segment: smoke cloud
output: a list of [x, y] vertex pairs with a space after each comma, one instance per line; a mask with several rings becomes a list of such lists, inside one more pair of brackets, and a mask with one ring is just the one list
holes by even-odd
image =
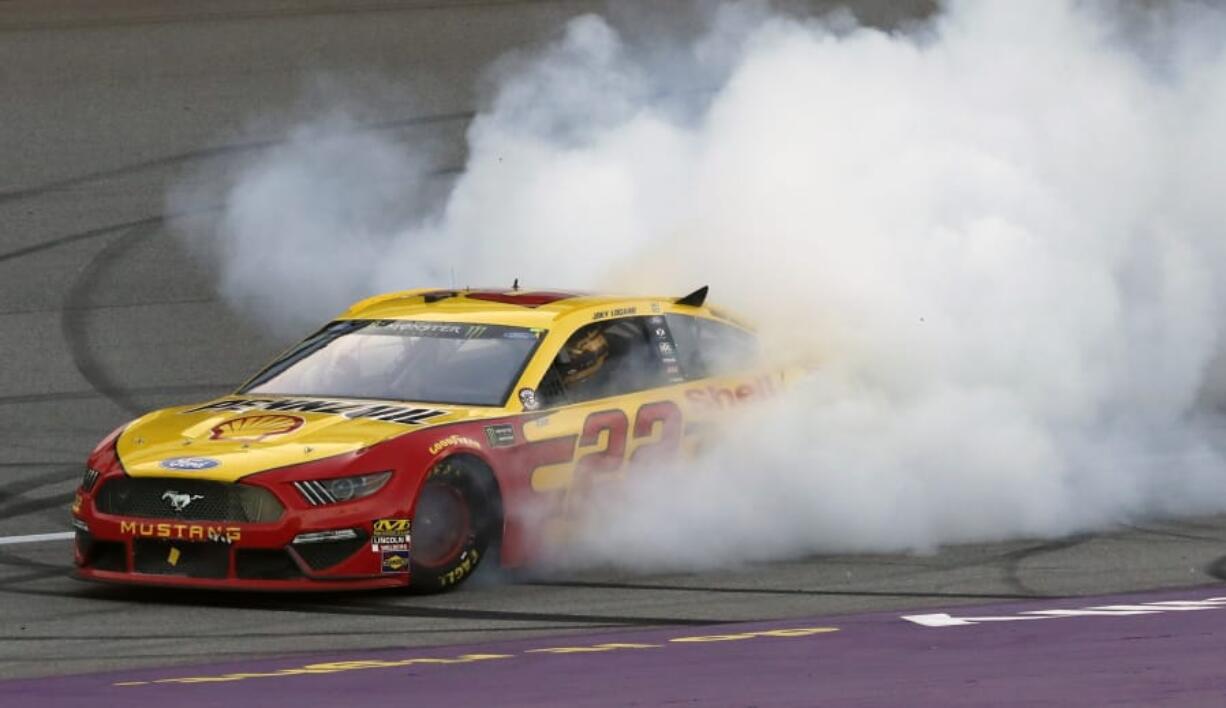
[[[496, 67], [496, 95], [468, 128], [468, 163], [440, 205], [409, 214], [397, 206], [427, 179], [423, 153], [335, 119], [306, 127], [240, 170], [227, 185], [221, 215], [207, 226], [183, 231], [194, 247], [218, 261], [225, 295], [269, 322], [306, 326], [371, 292], [427, 285], [503, 284], [679, 294], [709, 282], [714, 300], [760, 323], [768, 352], [818, 357], [823, 366], [786, 395], [751, 411], [710, 456], [679, 468], [642, 473], [598, 504], [570, 557], [642, 567], [702, 567], [822, 551], [926, 550], [951, 542], [1068, 534], [1140, 518], [1226, 511], [1226, 465], [1219, 439], [1226, 268], [1226, 12], [1198, 3], [967, 2], [953, 2], [924, 24], [893, 32], [858, 26], [847, 13], [809, 20], [737, 5], [715, 11], [703, 36], [653, 52], [634, 46], [599, 16], [574, 19], [553, 45]], [[200, 200], [186, 188], [171, 198], [176, 209]]]

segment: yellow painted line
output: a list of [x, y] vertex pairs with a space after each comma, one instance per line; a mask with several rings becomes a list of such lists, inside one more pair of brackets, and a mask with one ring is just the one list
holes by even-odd
[[653, 644], [611, 643], [581, 647], [556, 647], [533, 649], [527, 650], [523, 653], [575, 654], [573, 653], [595, 653], [619, 650], [622, 649], [635, 649], [658, 648], [663, 645]]
[[840, 631], [835, 627], [797, 627], [737, 633], [675, 637], [667, 640], [666, 644], [620, 643], [604, 643], [585, 646], [558, 646], [524, 650], [519, 654], [466, 654], [449, 658], [418, 657], [392, 660], [374, 659], [325, 662], [264, 672], [243, 672], [209, 676], [190, 676], [139, 681], [117, 682], [113, 686], [133, 686], [155, 684], [223, 683], [262, 678], [281, 678], [293, 676], [325, 674], [361, 670], [435, 664], [440, 665], [461, 664], [500, 659], [509, 659], [535, 654], [567, 655], [629, 650], [660, 649], [672, 644], [681, 644], [738, 641], [752, 639], [806, 637]]

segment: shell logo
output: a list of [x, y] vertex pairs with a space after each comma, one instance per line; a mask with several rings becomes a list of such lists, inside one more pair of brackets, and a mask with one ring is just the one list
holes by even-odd
[[297, 416], [274, 414], [260, 414], [240, 417], [224, 421], [211, 429], [210, 440], [224, 440], [250, 442], [257, 442], [269, 437], [287, 434], [296, 430], [304, 424], [304, 419]]

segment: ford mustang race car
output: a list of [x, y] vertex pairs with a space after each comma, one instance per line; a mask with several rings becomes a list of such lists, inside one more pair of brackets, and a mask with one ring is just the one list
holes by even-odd
[[524, 563], [564, 530], [592, 491], [661, 458], [698, 448], [724, 412], [780, 391], [786, 374], [757, 368], [756, 340], [749, 330], [704, 304], [706, 287], [682, 298], [625, 298], [523, 290], [412, 290], [377, 296], [360, 302], [275, 360], [232, 394], [215, 400], [151, 412], [107, 436], [92, 453], [72, 506], [77, 576], [93, 580], [152, 585], [279, 590], [330, 590], [406, 586], [429, 592], [452, 588], [470, 576], [488, 554], [508, 568]]

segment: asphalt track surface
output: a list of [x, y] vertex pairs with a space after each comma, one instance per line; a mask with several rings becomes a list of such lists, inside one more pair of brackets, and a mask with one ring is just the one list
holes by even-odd
[[687, 628], [641, 629], [564, 638], [503, 641], [434, 648], [315, 654], [224, 663], [0, 682], [0, 703], [61, 708], [107, 705], [201, 707], [289, 703], [302, 708], [330, 708], [358, 695], [366, 702], [411, 702], [424, 705], [572, 706], [701, 704], [706, 705], [875, 705], [942, 706], [1011, 703], [1050, 705], [1160, 704], [1219, 705], [1226, 688], [1219, 649], [1226, 636], [1226, 599], [1218, 588], [1097, 598], [1092, 606], [1055, 606], [1035, 602], [974, 608], [973, 613], [905, 615], [884, 613]]
[[[168, 185], [207, 166], [222, 170], [280, 140], [288, 126], [321, 108], [308, 89], [324, 76], [361, 96], [374, 126], [399, 138], [433, 144], [440, 190], [463, 163], [463, 131], [479, 100], [480, 71], [501, 55], [552, 37], [568, 16], [609, 9], [602, 3], [559, 0], [401, 1], [53, 2], [0, 1], [0, 500], [0, 538], [66, 531], [67, 507], [89, 448], [112, 428], [148, 409], [223, 393], [286, 342], [264, 335], [221, 302], [208, 266], [188, 256], [168, 229], [164, 204]], [[451, 656], [437, 647], [529, 641], [555, 647], [569, 635], [666, 638], [720, 633], [719, 622], [749, 622], [771, 627], [840, 626], [834, 615], [1033, 600], [1045, 607], [1081, 606], [1072, 598], [1164, 588], [1199, 588], [1226, 579], [1226, 517], [1131, 526], [1092, 536], [954, 547], [929, 555], [816, 557], [701, 574], [478, 577], [460, 592], [426, 599], [394, 593], [295, 596], [188, 593], [93, 586], [71, 580], [69, 542], [54, 540], [0, 544], [0, 679], [115, 671], [133, 677], [142, 668], [232, 661], [231, 668], [273, 657], [287, 667], [300, 652], [335, 656], [422, 647], [420, 656]], [[1139, 615], [1147, 633], [1182, 632], [1218, 612]], [[922, 3], [862, 5], [866, 19], [887, 24], [922, 11]], [[1054, 630], [1028, 622], [1006, 636], [1040, 653]], [[649, 3], [624, 0], [612, 7], [619, 22], [634, 23]], [[837, 633], [795, 639], [807, 643], [851, 641], [846, 627]], [[1220, 621], [1203, 632], [1221, 642]], [[1163, 651], [1185, 645], [1168, 641], [1150, 646]], [[685, 26], [680, 10], [664, 22]]]

